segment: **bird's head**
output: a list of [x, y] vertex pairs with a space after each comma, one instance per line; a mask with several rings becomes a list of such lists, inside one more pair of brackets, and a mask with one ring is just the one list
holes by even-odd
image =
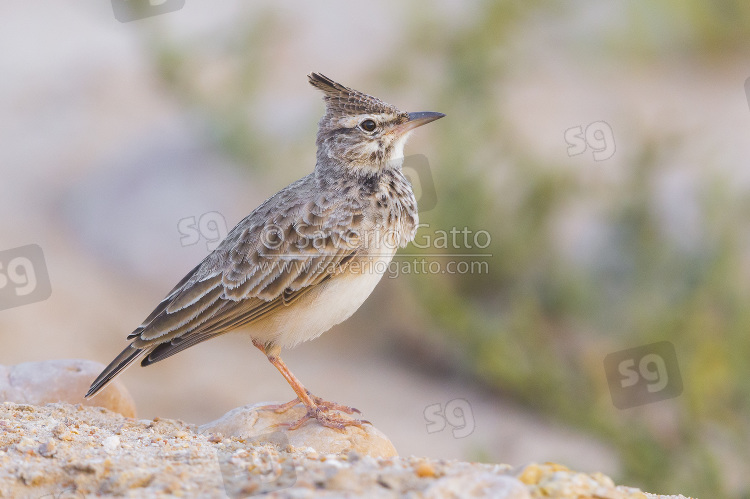
[[312, 73], [307, 76], [311, 84], [324, 92], [324, 100], [326, 104], [326, 113], [320, 121], [317, 138], [318, 156], [318, 165], [341, 167], [354, 174], [373, 175], [385, 168], [400, 167], [404, 146], [408, 137], [413, 129], [442, 117], [442, 113], [430, 112], [407, 113], [374, 97], [344, 86], [319, 73]]

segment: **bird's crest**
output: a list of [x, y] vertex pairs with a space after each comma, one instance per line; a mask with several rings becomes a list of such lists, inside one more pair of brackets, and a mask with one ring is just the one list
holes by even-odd
[[403, 113], [395, 107], [382, 101], [379, 99], [342, 85], [319, 73], [312, 72], [308, 76], [310, 84], [324, 92], [324, 102], [325, 100], [328, 115], [347, 115], [391, 113], [397, 115]]

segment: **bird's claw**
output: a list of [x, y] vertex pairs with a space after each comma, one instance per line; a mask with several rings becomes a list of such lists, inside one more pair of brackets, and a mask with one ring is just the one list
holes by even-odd
[[[325, 400], [320, 397], [314, 396], [308, 390], [306, 394], [308, 394], [318, 408], [325, 412], [331, 411], [331, 410], [343, 412], [349, 414], [357, 413], [361, 415], [361, 411], [352, 407]], [[298, 397], [288, 402], [283, 404], [272, 404], [259, 407], [258, 410], [269, 411], [273, 411], [280, 414], [303, 402]]]
[[313, 407], [308, 409], [306, 413], [296, 421], [291, 423], [276, 423], [273, 427], [282, 427], [288, 430], [295, 430], [299, 428], [306, 422], [311, 419], [315, 419], [323, 426], [334, 429], [344, 431], [349, 426], [355, 426], [362, 429], [364, 424], [368, 424], [372, 425], [372, 423], [366, 420], [352, 419], [346, 419], [336, 415], [325, 414], [328, 410], [321, 407]]

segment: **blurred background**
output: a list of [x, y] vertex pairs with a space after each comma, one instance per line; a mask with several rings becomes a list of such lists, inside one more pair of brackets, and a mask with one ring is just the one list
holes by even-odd
[[[602, 471], [627, 484], [655, 492], [718, 498], [750, 498], [750, 167], [750, 60], [750, 4], [741, 0], [602, 3], [558, 0], [377, 2], [191, 1], [152, 18], [148, 7], [126, 14], [101, 1], [25, 2], [10, 0], [0, 5], [0, 265], [5, 251], [36, 244], [42, 248], [52, 292], [49, 298], [0, 311], [0, 364], [59, 358], [87, 358], [107, 364], [125, 345], [125, 338], [185, 273], [214, 247], [217, 240], [264, 199], [314, 168], [316, 123], [324, 111], [321, 95], [307, 84], [306, 73], [316, 71], [409, 111], [441, 111], [448, 117], [414, 133], [405, 153], [425, 155], [413, 178], [432, 209], [422, 213], [421, 238], [454, 229], [489, 233], [488, 247], [408, 247], [399, 261], [487, 262], [469, 272], [390, 274], [355, 316], [319, 338], [284, 354], [287, 364], [314, 394], [357, 407], [392, 439], [400, 454], [510, 463], [556, 461], [583, 471]], [[203, 424], [244, 403], [291, 400], [291, 388], [245, 337], [227, 335], [145, 369], [136, 366], [120, 377], [136, 399], [140, 418], [167, 417]]]

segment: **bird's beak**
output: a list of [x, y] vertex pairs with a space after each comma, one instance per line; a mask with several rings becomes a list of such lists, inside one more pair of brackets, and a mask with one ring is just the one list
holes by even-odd
[[441, 118], [445, 116], [445, 114], [437, 112], [416, 112], [412, 113], [408, 113], [408, 121], [398, 126], [394, 131], [399, 135]]

